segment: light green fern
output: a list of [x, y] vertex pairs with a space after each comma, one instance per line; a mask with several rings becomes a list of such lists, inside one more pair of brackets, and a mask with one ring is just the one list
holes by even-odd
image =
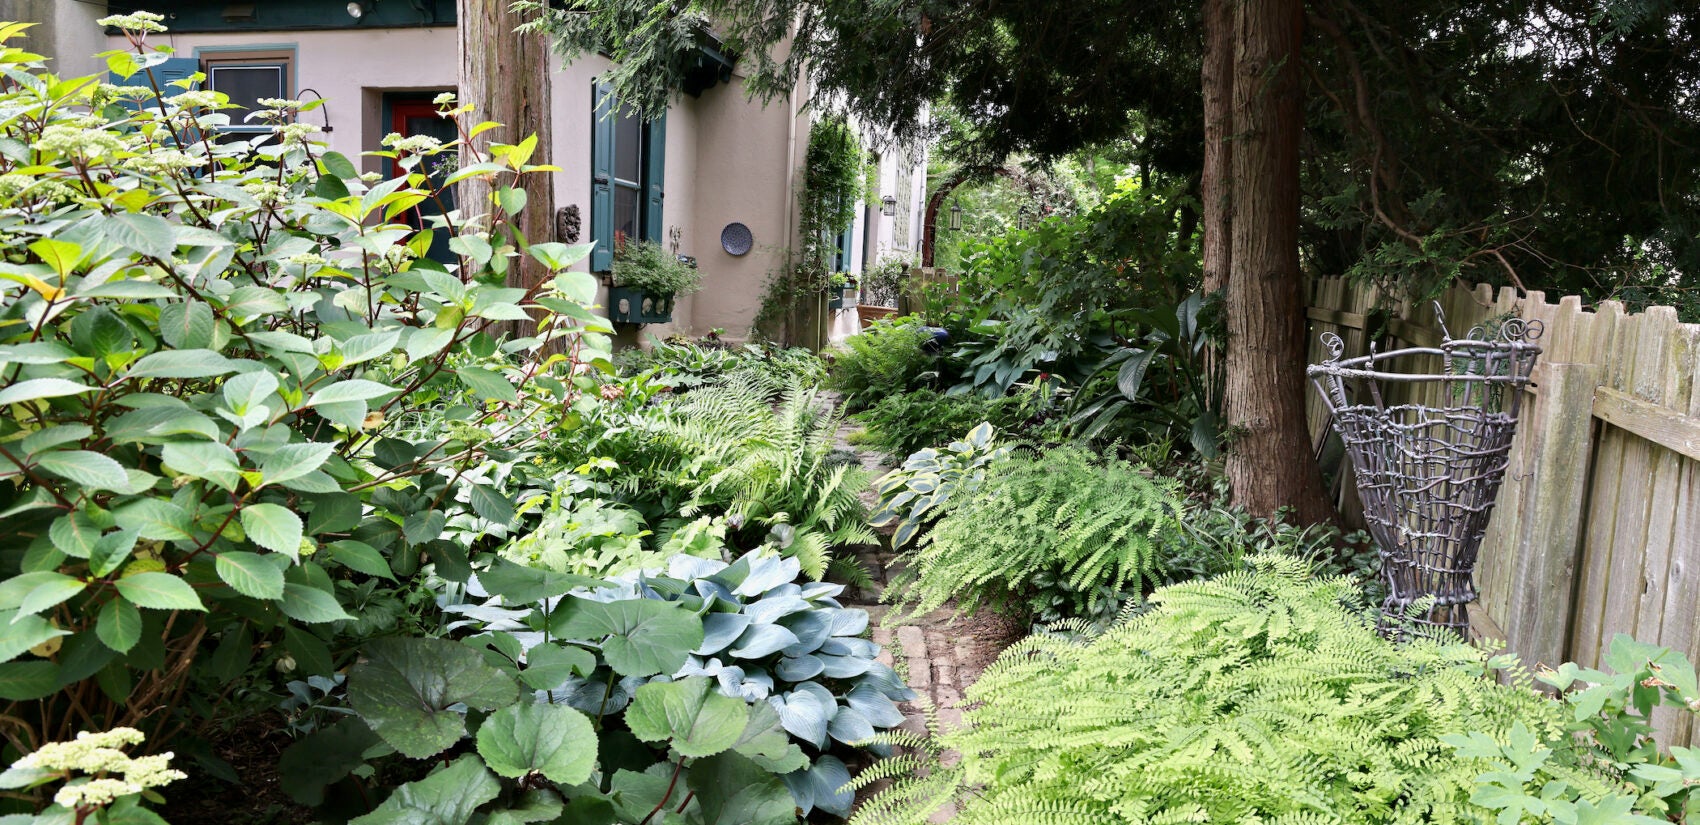
[[1152, 577], [1157, 559], [1156, 537], [1163, 531], [1178, 531], [1183, 501], [1173, 482], [1151, 477], [1139, 467], [1120, 461], [1101, 461], [1077, 448], [1060, 448], [1039, 454], [1019, 456], [1000, 463], [972, 495], [958, 500], [916, 548], [905, 554], [907, 571], [888, 592], [907, 612], [926, 613], [955, 598], [969, 611], [984, 605], [1007, 611], [1039, 613], [1063, 600], [1062, 615], [1116, 611], [1120, 604], [1115, 595]]
[[680, 471], [691, 497], [680, 510], [687, 517], [706, 510], [724, 510], [732, 524], [768, 526], [772, 539], [786, 555], [798, 558], [808, 576], [822, 578], [835, 548], [878, 541], [866, 520], [866, 509], [858, 495], [870, 482], [863, 468], [831, 461], [839, 420], [828, 407], [819, 402], [814, 391], [793, 385], [780, 393], [777, 405], [769, 403], [769, 388], [752, 377], [735, 373], [718, 385], [696, 390], [676, 403], [676, 417], [668, 423], [663, 436], [674, 449], [688, 456]]
[[949, 768], [935, 761], [875, 797], [852, 821], [853, 825], [922, 823], [948, 801], [959, 807], [954, 823], [1356, 823], [1491, 822], [1492, 812], [1470, 801], [1486, 761], [1461, 755], [1440, 737], [1475, 730], [1504, 743], [1519, 723], [1545, 742], [1564, 735], [1562, 707], [1531, 690], [1527, 675], [1514, 668], [1491, 677], [1484, 653], [1468, 646], [1420, 640], [1398, 647], [1377, 634], [1354, 583], [1346, 578], [1312, 579], [1304, 561], [1260, 555], [1248, 570], [1160, 589], [1150, 598], [1155, 606], [1087, 642], [1070, 635], [1034, 635], [1006, 652], [969, 691], [965, 729], [944, 732], [928, 752], [960, 751], [961, 762]]

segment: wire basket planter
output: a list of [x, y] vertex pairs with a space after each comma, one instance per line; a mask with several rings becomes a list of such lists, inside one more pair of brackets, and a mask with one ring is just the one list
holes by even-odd
[[[1340, 435], [1352, 464], [1369, 531], [1377, 543], [1388, 594], [1382, 606], [1383, 627], [1430, 636], [1443, 629], [1464, 636], [1468, 627], [1467, 604], [1478, 598], [1473, 577], [1478, 552], [1505, 471], [1526, 385], [1541, 350], [1537, 343], [1544, 329], [1540, 321], [1506, 320], [1494, 326], [1472, 328], [1463, 338], [1453, 339], [1440, 318], [1443, 341], [1439, 347], [1411, 347], [1343, 359], [1344, 342], [1332, 331], [1321, 336], [1330, 358], [1306, 370], [1328, 405], [1333, 429]], [[1439, 372], [1400, 372], [1412, 362], [1431, 367], [1438, 356]]]

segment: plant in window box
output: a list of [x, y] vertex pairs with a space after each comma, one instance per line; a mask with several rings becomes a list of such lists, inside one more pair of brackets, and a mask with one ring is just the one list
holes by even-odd
[[833, 272], [829, 278], [827, 290], [830, 296], [828, 305], [829, 309], [836, 310], [844, 308], [846, 293], [855, 287], [855, 282], [849, 272]]
[[609, 316], [611, 321], [638, 324], [666, 323], [671, 321], [675, 297], [696, 291], [700, 285], [700, 274], [696, 269], [653, 241], [621, 239], [617, 241], [612, 267], [612, 281], [608, 301]]

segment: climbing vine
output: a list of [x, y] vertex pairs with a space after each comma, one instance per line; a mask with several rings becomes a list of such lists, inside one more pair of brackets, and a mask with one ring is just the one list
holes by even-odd
[[756, 322], [756, 327], [797, 344], [799, 311], [806, 299], [817, 297], [828, 287], [837, 236], [854, 222], [856, 204], [865, 186], [864, 153], [855, 132], [842, 117], [827, 117], [814, 124], [806, 151], [803, 178], [799, 191], [799, 221], [800, 249], [789, 265], [770, 280]]

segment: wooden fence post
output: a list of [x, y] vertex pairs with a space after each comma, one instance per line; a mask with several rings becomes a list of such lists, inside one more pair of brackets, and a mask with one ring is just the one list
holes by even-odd
[[1569, 658], [1568, 637], [1577, 573], [1585, 532], [1586, 497], [1591, 470], [1593, 402], [1603, 374], [1599, 365], [1582, 363], [1547, 363], [1541, 371], [1545, 373], [1533, 419], [1524, 423], [1535, 442], [1531, 467], [1533, 488], [1516, 545], [1516, 565], [1508, 598], [1504, 626], [1511, 648], [1527, 663], [1559, 664]]

